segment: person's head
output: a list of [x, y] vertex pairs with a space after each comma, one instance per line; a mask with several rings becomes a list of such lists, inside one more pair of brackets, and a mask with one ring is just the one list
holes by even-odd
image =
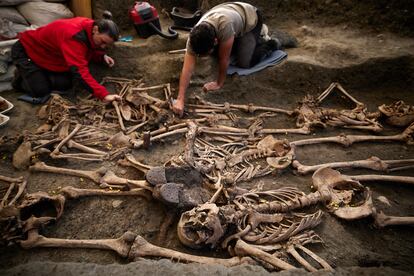
[[115, 22], [111, 21], [112, 15], [109, 11], [105, 11], [103, 15], [103, 19], [95, 20], [93, 25], [92, 32], [92, 38], [95, 44], [99, 48], [104, 49], [118, 40], [119, 36], [119, 31], [118, 27]]
[[195, 54], [202, 56], [205, 55], [210, 54], [213, 50], [217, 42], [216, 33], [214, 27], [208, 23], [203, 22], [193, 27], [189, 35], [189, 38], [191, 47]]

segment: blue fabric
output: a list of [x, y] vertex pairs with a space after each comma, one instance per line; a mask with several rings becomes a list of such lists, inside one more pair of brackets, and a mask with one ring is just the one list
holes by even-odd
[[264, 59], [260, 62], [254, 66], [250, 68], [241, 68], [230, 64], [227, 70], [227, 74], [230, 75], [237, 74], [243, 76], [249, 75], [256, 72], [260, 71], [270, 66], [276, 65], [280, 63], [285, 59], [288, 57], [287, 53], [281, 50], [277, 50], [273, 52], [272, 53], [272, 54]]
[[52, 95], [48, 94], [42, 97], [36, 98], [37, 97], [33, 97], [27, 94], [24, 95], [20, 96], [19, 95], [18, 100], [19, 100], [27, 102], [33, 104], [42, 104], [46, 102], [50, 97]]

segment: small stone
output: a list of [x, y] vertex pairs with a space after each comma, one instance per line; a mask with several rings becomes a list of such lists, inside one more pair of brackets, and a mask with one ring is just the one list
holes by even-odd
[[117, 208], [124, 202], [122, 200], [115, 200], [112, 202], [112, 206], [113, 208]]
[[125, 175], [127, 171], [124, 169], [123, 169], [119, 171], [119, 174], [124, 175]]
[[309, 36], [313, 36], [315, 35], [315, 31], [313, 29], [306, 25], [302, 25], [304, 26], [300, 27], [300, 32], [305, 35]]
[[384, 204], [388, 206], [392, 206], [391, 205], [389, 201], [385, 196], [380, 196], [376, 199], [379, 201]]

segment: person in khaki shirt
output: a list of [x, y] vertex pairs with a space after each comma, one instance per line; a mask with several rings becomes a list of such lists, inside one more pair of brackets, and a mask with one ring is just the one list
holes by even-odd
[[178, 96], [173, 105], [173, 111], [180, 116], [183, 116], [185, 98], [185, 94], [189, 84], [196, 62], [196, 57], [212, 54], [215, 49], [217, 50], [219, 65], [218, 75], [216, 81], [206, 83], [203, 87], [204, 91], [218, 90], [223, 86], [226, 76], [231, 54], [235, 54], [237, 66], [244, 68], [250, 68], [259, 62], [268, 53], [280, 48], [280, 43], [276, 40], [261, 41], [260, 34], [263, 26], [262, 17], [257, 8], [247, 3], [239, 2], [228, 2], [214, 7], [203, 15], [201, 19], [191, 31], [188, 37], [185, 57], [179, 84], [179, 89]]

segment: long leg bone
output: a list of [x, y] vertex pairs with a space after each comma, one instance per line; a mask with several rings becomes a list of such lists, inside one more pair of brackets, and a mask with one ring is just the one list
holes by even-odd
[[183, 262], [193, 262], [212, 265], [222, 265], [228, 267], [239, 265], [245, 263], [254, 263], [250, 258], [246, 258], [234, 257], [227, 259], [214, 258], [199, 256], [192, 255], [176, 251], [169, 249], [156, 246], [148, 242], [142, 237], [138, 235], [135, 240], [129, 254], [129, 258], [133, 260], [142, 257], [160, 257], [178, 260], [178, 261]]
[[286, 110], [277, 108], [268, 107], [260, 106], [256, 106], [252, 104], [246, 105], [241, 105], [225, 103], [223, 104], [217, 104], [205, 101], [202, 101], [202, 104], [207, 107], [220, 108], [222, 108], [226, 110], [230, 110], [231, 108], [240, 110], [246, 112], [252, 113], [256, 111], [265, 111], [279, 113], [283, 113], [289, 115], [289, 116], [293, 114], [293, 111]]
[[140, 196], [144, 197], [148, 200], [149, 200], [153, 197], [148, 193], [148, 190], [140, 188], [132, 189], [127, 191], [117, 190], [107, 191], [100, 189], [79, 189], [71, 186], [67, 186], [58, 191], [61, 193], [67, 198], [71, 199], [75, 199], [80, 197], [91, 196]]
[[43, 162], [37, 162], [32, 166], [30, 167], [30, 171], [37, 171], [53, 173], [63, 174], [81, 177], [87, 178], [93, 181], [94, 182], [99, 184], [102, 177], [106, 172], [107, 170], [106, 168], [102, 167], [94, 171], [90, 171], [76, 170], [57, 167], [49, 166], [47, 165]]
[[[365, 160], [352, 161], [344, 162], [335, 162], [316, 165], [309, 166], [301, 164], [298, 160], [294, 160], [292, 164], [297, 170], [301, 175], [304, 175], [315, 171], [320, 168], [324, 167], [337, 168], [364, 168], [379, 171], [388, 171], [392, 166], [397, 166], [397, 170], [401, 166], [409, 164], [414, 164], [414, 159], [396, 160], [382, 160], [377, 157], [372, 157]], [[408, 169], [411, 167], [407, 167]]]
[[409, 225], [413, 226], [414, 224], [414, 217], [405, 217], [389, 216], [385, 215], [382, 211], [377, 213], [375, 209], [373, 213], [374, 221], [376, 226], [382, 228], [388, 226], [405, 225]]
[[67, 239], [47, 238], [38, 234], [38, 229], [33, 229], [28, 232], [28, 236], [27, 240], [21, 241], [20, 245], [26, 249], [40, 247], [68, 248], [84, 248], [99, 249], [110, 250], [114, 251], [123, 257], [128, 257], [129, 252], [132, 244], [135, 240], [136, 234], [131, 232], [127, 232], [117, 239], [86, 240], [73, 240]]
[[379, 181], [396, 182], [408, 184], [414, 184], [414, 177], [406, 176], [400, 176], [382, 175], [357, 175], [353, 176], [345, 176], [354, 180], [359, 181]]
[[333, 137], [327, 137], [311, 139], [307, 139], [290, 142], [291, 146], [299, 146], [315, 144], [326, 143], [337, 143], [341, 144], [345, 146], [349, 146], [354, 143], [359, 142], [373, 141], [374, 142], [386, 142], [393, 141], [406, 142], [409, 144], [413, 143], [414, 123], [407, 127], [405, 131], [399, 134], [387, 136], [363, 135], [344, 135]]

